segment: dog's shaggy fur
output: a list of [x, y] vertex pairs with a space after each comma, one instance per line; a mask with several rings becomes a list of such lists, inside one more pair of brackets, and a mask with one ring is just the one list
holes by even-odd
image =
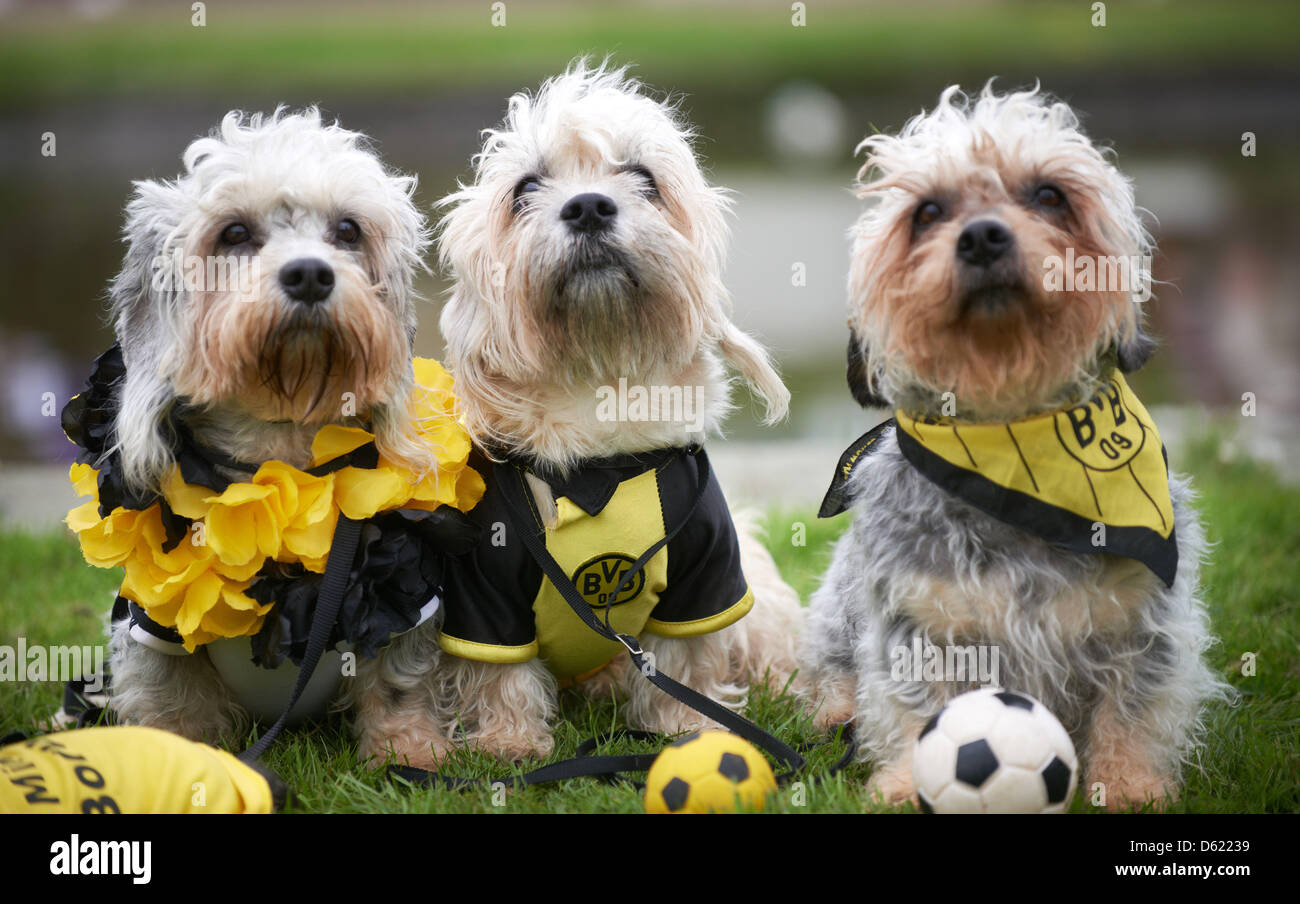
[[[929, 482], [904, 459], [892, 429], [855, 471], [849, 487], [857, 512], [812, 603], [802, 656], [804, 688], [817, 704], [822, 725], [853, 719], [862, 754], [876, 763], [873, 785], [890, 802], [912, 797], [911, 751], [921, 727], [947, 700], [974, 685], [891, 679], [891, 651], [920, 637], [929, 644], [995, 644], [1001, 651], [1001, 684], [1037, 697], [1062, 720], [1083, 755], [1085, 790], [1100, 782], [1112, 809], [1176, 794], [1181, 764], [1196, 749], [1204, 702], [1225, 692], [1201, 658], [1212, 641], [1197, 574], [1207, 547], [1186, 480], [1170, 476], [1180, 563], [1172, 589], [1132, 559], [1066, 552], [984, 514]], [[850, 383], [862, 404], [894, 407], [914, 416], [953, 414], [943, 403], [955, 401], [959, 420], [997, 423], [1089, 399], [1111, 366], [1133, 371], [1149, 355], [1152, 344], [1141, 330], [1140, 288], [1049, 292], [1042, 277], [1048, 255], [1113, 256], [1142, 260], [1151, 250], [1127, 180], [1085, 136], [1072, 109], [1033, 90], [1000, 95], [988, 88], [971, 101], [953, 87], [944, 92], [935, 110], [912, 119], [898, 135], [872, 135], [859, 146], [868, 152], [859, 194], [873, 202], [854, 227], [850, 281]], [[976, 266], [962, 256], [963, 234], [973, 222], [991, 223], [1009, 250], [993, 262]]]
[[[442, 201], [450, 208], [441, 225], [440, 256], [456, 279], [441, 321], [466, 423], [478, 442], [564, 470], [583, 459], [686, 445], [704, 438], [680, 420], [617, 421], [599, 417], [597, 391], [624, 378], [632, 385], [703, 388], [703, 432], [714, 432], [730, 406], [724, 359], [735, 364], [766, 403], [770, 421], [784, 416], [789, 396], [760, 345], [732, 324], [721, 273], [726, 241], [726, 196], [706, 182], [691, 146], [692, 134], [673, 105], [651, 98], [621, 70], [579, 62], [532, 95], [514, 95], [503, 127], [488, 131], [472, 182]], [[742, 563], [756, 598], [754, 611], [729, 628], [698, 638], [672, 639], [647, 635], [643, 642], [662, 670], [712, 697], [738, 705], [749, 679], [768, 672], [779, 684], [793, 671], [793, 637], [800, 610], [796, 594], [781, 580], [765, 550], [742, 531]], [[438, 676], [465, 722], [469, 742], [508, 756], [549, 751], [556, 684], [541, 662], [496, 665], [446, 658]], [[584, 686], [601, 694], [617, 683], [630, 696], [629, 717], [642, 728], [673, 732], [699, 725], [699, 718], [638, 676], [614, 667]], [[564, 222], [584, 196], [598, 196], [608, 228], [584, 232]], [[539, 512], [555, 513], [550, 486], [532, 478]]]

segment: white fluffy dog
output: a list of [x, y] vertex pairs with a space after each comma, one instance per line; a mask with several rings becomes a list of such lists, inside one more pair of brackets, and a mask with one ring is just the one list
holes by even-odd
[[[650, 98], [624, 71], [579, 61], [532, 95], [514, 95], [502, 128], [487, 131], [472, 182], [442, 201], [451, 208], [442, 223], [439, 254], [456, 279], [441, 321], [465, 423], [490, 458], [517, 463], [525, 474], [550, 545], [571, 504], [565, 485], [591, 472], [595, 463], [652, 461], [658, 453], [681, 451], [716, 430], [730, 405], [724, 360], [735, 364], [765, 402], [769, 422], [785, 415], [789, 395], [759, 344], [732, 324], [721, 272], [726, 242], [726, 195], [706, 182], [691, 147], [692, 134], [673, 105]], [[662, 670], [708, 695], [737, 706], [750, 677], [783, 681], [793, 669], [793, 634], [800, 612], [796, 595], [779, 577], [767, 552], [742, 529], [739, 557], [755, 601], [750, 615], [715, 632], [686, 637], [680, 612], [668, 627], [659, 608], [645, 627], [644, 646]], [[538, 602], [541, 652], [528, 645], [533, 627], [520, 625], [519, 654], [481, 656], [445, 625], [443, 646], [459, 656], [446, 658], [438, 674], [470, 742], [506, 756], [549, 752], [557, 678], [575, 677], [549, 658]], [[630, 699], [628, 716], [638, 727], [673, 732], [701, 724], [698, 717], [635, 674], [612, 668], [582, 685], [600, 692], [616, 679]], [[598, 404], [603, 391], [622, 386], [674, 390], [676, 399], [698, 399], [699, 418], [612, 416]], [[448, 620], [468, 621], [456, 608], [472, 611], [504, 632], [486, 596], [504, 611], [512, 604], [529, 610], [537, 585], [500, 590], [454, 580], [448, 586]], [[723, 555], [733, 555], [737, 542], [729, 517], [715, 539]], [[670, 546], [668, 571], [676, 575], [689, 554]], [[484, 557], [483, 571], [533, 568], [521, 559], [499, 569]], [[705, 578], [681, 574], [685, 594]], [[665, 496], [660, 535], [673, 519]], [[629, 545], [622, 553], [628, 561], [642, 550]], [[619, 599], [616, 614], [633, 608]], [[474, 514], [491, 518], [487, 504]], [[590, 629], [573, 619], [578, 635]]]
[[[174, 181], [141, 181], [127, 209], [125, 263], [112, 288], [112, 304], [125, 374], [104, 391], [115, 418], [95, 466], [111, 471], [125, 495], [155, 501], [181, 455], [204, 457], [217, 481], [247, 481], [260, 463], [275, 459], [302, 470], [311, 463], [313, 437], [327, 423], [372, 431], [379, 455], [420, 475], [435, 466], [435, 450], [417, 440], [406, 412], [413, 383], [411, 345], [416, 326], [411, 282], [431, 233], [412, 199], [416, 179], [388, 171], [361, 134], [322, 122], [316, 109], [270, 116], [229, 114], [211, 136], [195, 140], [184, 152], [184, 172]], [[159, 646], [124, 617], [113, 625], [111, 706], [121, 719], [211, 740], [241, 729], [248, 715], [202, 644], [186, 655], [176, 642]], [[374, 659], [362, 658], [335, 703], [355, 702], [363, 756], [391, 749], [425, 763], [433, 733], [422, 728], [436, 704], [420, 698], [418, 678], [437, 664], [438, 652], [432, 623], [404, 634]], [[253, 263], [253, 281], [219, 286], [159, 280], [159, 265], [178, 253], [185, 258]], [[268, 702], [272, 712], [286, 702], [283, 690]], [[334, 664], [331, 687], [338, 688], [339, 668]]]

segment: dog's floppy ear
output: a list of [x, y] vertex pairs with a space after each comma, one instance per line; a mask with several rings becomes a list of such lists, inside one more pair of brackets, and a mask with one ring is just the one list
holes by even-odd
[[110, 296], [116, 331], [127, 369], [117, 400], [119, 406], [114, 427], [116, 447], [121, 451], [123, 475], [128, 487], [135, 491], [156, 491], [173, 460], [164, 424], [176, 397], [162, 371], [163, 362], [178, 343], [172, 331], [185, 292], [162, 284], [156, 276], [168, 252], [168, 237], [176, 233], [189, 201], [176, 183], [144, 181], [135, 183], [136, 193], [126, 207], [126, 235], [128, 246], [121, 270], [111, 283]]
[[847, 351], [847, 366], [846, 377], [853, 398], [864, 408], [888, 408], [889, 402], [871, 390], [866, 365], [866, 355], [855, 331], [851, 328]]
[[1154, 352], [1156, 348], [1156, 343], [1150, 336], [1143, 331], [1140, 325], [1135, 325], [1130, 337], [1117, 339], [1116, 346], [1118, 367], [1124, 373], [1132, 373], [1141, 368]]

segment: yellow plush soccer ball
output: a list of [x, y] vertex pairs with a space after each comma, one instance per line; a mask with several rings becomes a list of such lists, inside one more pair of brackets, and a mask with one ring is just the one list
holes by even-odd
[[767, 793], [776, 789], [776, 780], [768, 763], [754, 746], [737, 735], [725, 731], [711, 730], [689, 735], [664, 749], [652, 764], [647, 777], [645, 792], [645, 809], [647, 813], [704, 813], [734, 811], [739, 803], [762, 810]]

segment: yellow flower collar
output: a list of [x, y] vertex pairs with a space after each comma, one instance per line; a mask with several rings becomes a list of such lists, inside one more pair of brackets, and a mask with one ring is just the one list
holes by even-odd
[[[139, 509], [119, 505], [101, 516], [98, 469], [85, 461], [72, 465], [69, 476], [79, 495], [91, 498], [67, 514], [66, 523], [78, 536], [85, 560], [100, 568], [125, 567], [121, 595], [139, 604], [157, 624], [177, 630], [187, 651], [218, 638], [257, 634], [274, 603], [262, 603], [245, 593], [268, 562], [300, 566], [308, 572], [323, 574], [339, 513], [358, 521], [401, 508], [431, 512], [444, 504], [468, 512], [485, 492], [482, 477], [466, 464], [473, 444], [455, 417], [451, 377], [435, 360], [415, 358], [415, 386], [407, 409], [416, 435], [436, 451], [437, 466], [421, 475], [379, 454], [375, 468], [348, 465], [318, 476], [276, 460], [263, 463], [248, 481], [231, 483], [221, 492], [185, 481], [175, 465], [161, 489], [170, 516], [189, 520], [188, 536], [170, 544], [161, 500]], [[361, 428], [327, 425], [313, 438], [310, 469], [316, 470], [375, 441], [372, 433]]]

